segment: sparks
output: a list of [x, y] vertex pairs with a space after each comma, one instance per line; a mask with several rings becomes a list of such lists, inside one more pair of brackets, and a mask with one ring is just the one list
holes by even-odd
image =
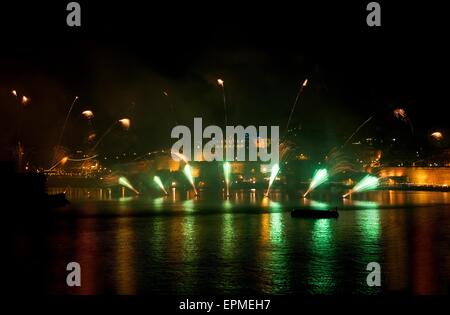
[[379, 181], [380, 180], [376, 177], [371, 175], [366, 175], [363, 179], [356, 184], [349, 192], [343, 195], [343, 198], [345, 198], [353, 193], [365, 191], [372, 190], [378, 187]]
[[198, 195], [196, 188], [195, 189], [194, 179], [192, 175], [192, 170], [190, 165], [188, 164], [186, 164], [183, 170], [183, 172], [187, 178], [194, 190], [195, 195]]
[[139, 190], [138, 192], [131, 184], [128, 179], [122, 176], [120, 178], [119, 176], [118, 182], [119, 184], [128, 188], [133, 191], [137, 194], [139, 194]]
[[126, 118], [122, 118], [124, 119], [120, 119], [119, 122], [124, 129], [127, 130], [130, 128], [131, 123], [130, 119]]
[[228, 198], [230, 194], [229, 190], [230, 184], [230, 182], [231, 166], [229, 162], [225, 162], [223, 165], [224, 175], [226, 187], [226, 195]]
[[93, 112], [90, 110], [86, 110], [82, 112], [82, 114], [85, 118], [89, 120], [90, 118], [91, 120], [94, 116]]
[[159, 176], [154, 176], [153, 179], [154, 181], [163, 192], [167, 195], [168, 195], [168, 193], [164, 187], [164, 186]]
[[267, 198], [269, 195], [270, 189], [280, 169], [279, 164], [278, 165], [277, 163], [273, 165], [271, 169], [271, 175], [270, 175], [268, 187], [266, 192], [265, 195]]
[[328, 180], [328, 173], [326, 169], [320, 169], [315, 171], [313, 178], [310, 184], [308, 189], [303, 196], [304, 197], [305, 197], [313, 190], [317, 187], [322, 184]]

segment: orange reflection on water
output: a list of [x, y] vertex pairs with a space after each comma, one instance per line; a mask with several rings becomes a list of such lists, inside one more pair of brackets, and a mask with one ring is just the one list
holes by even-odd
[[415, 228], [414, 226], [412, 257], [413, 285], [413, 293], [423, 295], [435, 294], [438, 292], [438, 288], [436, 287], [438, 274], [436, 273], [437, 267], [436, 260], [436, 243], [435, 234], [436, 229], [435, 222], [426, 217], [426, 213], [422, 212], [418, 213], [414, 213]]
[[264, 247], [267, 243], [269, 239], [270, 235], [270, 214], [266, 213], [265, 213], [261, 215], [261, 242]]
[[408, 268], [408, 264], [407, 264], [409, 252], [407, 251], [408, 245], [406, 240], [408, 236], [406, 230], [406, 215], [405, 211], [394, 211], [387, 213], [385, 213], [382, 224], [393, 227], [385, 230], [384, 235], [384, 241], [386, 248], [385, 252], [386, 260], [385, 268], [387, 273], [386, 280], [388, 289], [391, 291], [401, 291], [407, 288]]
[[135, 260], [133, 248], [135, 247], [135, 239], [134, 230], [132, 223], [133, 218], [123, 217], [117, 219], [118, 221], [118, 225], [116, 233], [116, 266], [115, 270], [117, 294], [135, 294], [136, 285], [135, 272]]
[[95, 294], [96, 292], [97, 276], [98, 268], [96, 255], [98, 255], [97, 240], [97, 234], [90, 232], [96, 229], [96, 218], [86, 218], [81, 220], [77, 229], [79, 233], [76, 239], [76, 261], [81, 265], [81, 285], [79, 293], [82, 294]]

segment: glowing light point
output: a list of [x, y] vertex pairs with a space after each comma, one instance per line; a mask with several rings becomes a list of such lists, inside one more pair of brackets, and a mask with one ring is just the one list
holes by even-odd
[[24, 96], [22, 96], [22, 101], [21, 101], [23, 105], [27, 105], [29, 103], [30, 99], [28, 97]]
[[90, 110], [86, 110], [82, 112], [82, 114], [85, 118], [89, 120], [90, 118], [91, 120], [94, 116], [93, 112]]
[[126, 118], [122, 118], [124, 119], [120, 119], [119, 122], [124, 129], [127, 130], [130, 128], [131, 123], [130, 119]]
[[438, 141], [444, 140], [442, 139], [444, 138], [442, 133], [438, 131], [434, 132], [431, 135], [431, 137]]

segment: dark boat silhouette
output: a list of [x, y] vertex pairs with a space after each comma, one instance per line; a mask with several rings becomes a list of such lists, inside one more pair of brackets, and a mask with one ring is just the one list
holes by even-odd
[[4, 195], [10, 199], [10, 205], [12, 205], [15, 210], [10, 212], [11, 215], [21, 216], [36, 215], [43, 215], [50, 210], [66, 206], [69, 202], [66, 198], [65, 193], [53, 194], [47, 194], [47, 177], [42, 173], [18, 172], [14, 166], [14, 162], [10, 161], [0, 161], [0, 174], [2, 174], [5, 182]]
[[308, 209], [295, 209], [291, 211], [291, 217], [298, 218], [336, 218], [340, 217], [336, 207], [335, 209], [326, 210]]

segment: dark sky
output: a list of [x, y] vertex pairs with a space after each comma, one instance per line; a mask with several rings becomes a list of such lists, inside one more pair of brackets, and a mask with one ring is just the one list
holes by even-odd
[[224, 78], [229, 108], [229, 123], [236, 125], [285, 125], [299, 86], [306, 77], [310, 82], [294, 115], [294, 125], [301, 124], [306, 139], [328, 149], [340, 143], [365, 119], [376, 112], [378, 118], [365, 132], [369, 134], [382, 127], [384, 117], [395, 107], [405, 108], [418, 133], [425, 135], [434, 128], [448, 127], [448, 120], [443, 113], [448, 106], [448, 36], [445, 13], [440, 4], [382, 1], [382, 27], [377, 29], [369, 28], [365, 22], [367, 1], [350, 2], [346, 1], [309, 1], [304, 3], [297, 1], [216, 1], [212, 2], [170, 1], [143, 3], [139, 1], [79, 1], [82, 8], [82, 28], [70, 28], [65, 25], [67, 0], [54, 4], [33, 3], [2, 4], [0, 20], [2, 43], [0, 53], [0, 93], [2, 117], [6, 117], [2, 130], [4, 147], [13, 139], [17, 128], [17, 111], [9, 90], [13, 88], [33, 99], [22, 115], [22, 140], [39, 155], [55, 145], [66, 113], [74, 96], [81, 97], [69, 122], [63, 141], [69, 148], [83, 148], [88, 126], [79, 115], [82, 109], [92, 109], [95, 114], [94, 127], [100, 135], [114, 120], [128, 115], [133, 119], [130, 132], [114, 131], [101, 147], [104, 152], [135, 150], [139, 152], [171, 144], [170, 130], [175, 125], [168, 101], [161, 93], [168, 90], [179, 123], [192, 124], [194, 117], [203, 117], [206, 124], [223, 124], [223, 111], [221, 92], [215, 82], [218, 77]]

